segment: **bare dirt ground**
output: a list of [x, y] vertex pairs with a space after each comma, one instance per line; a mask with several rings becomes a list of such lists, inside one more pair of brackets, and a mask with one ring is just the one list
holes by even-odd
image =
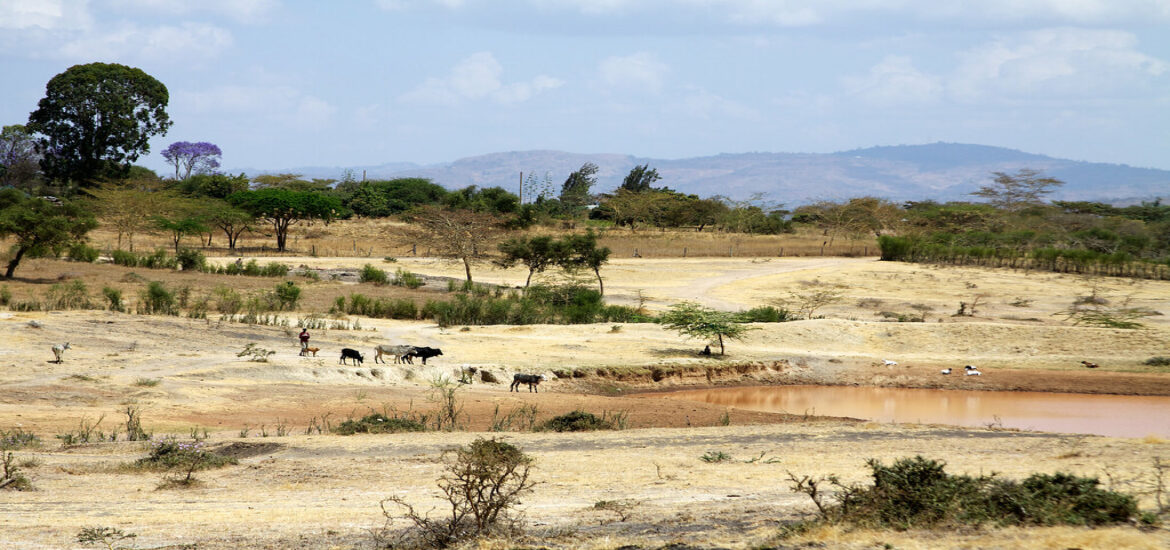
[[[295, 329], [93, 311], [0, 313], [0, 430], [32, 430], [45, 441], [39, 449], [16, 451], [37, 491], [0, 491], [0, 547], [69, 549], [82, 526], [111, 526], [136, 534], [139, 549], [197, 543], [199, 548], [372, 548], [371, 530], [384, 525], [378, 501], [397, 495], [425, 509], [439, 504], [435, 486], [441, 450], [485, 434], [494, 419], [527, 404], [536, 406], [539, 420], [577, 409], [626, 415], [630, 430], [583, 434], [509, 432], [502, 435], [536, 457], [537, 490], [524, 501], [529, 537], [512, 543], [569, 548], [614, 548], [625, 544], [660, 545], [672, 542], [738, 548], [764, 544], [822, 543], [833, 547], [980, 548], [1164, 548], [1170, 541], [1167, 530], [1065, 528], [928, 533], [819, 531], [776, 543], [778, 526], [813, 510], [807, 498], [789, 491], [785, 471], [863, 480], [865, 458], [893, 459], [916, 454], [947, 460], [951, 471], [1023, 477], [1032, 472], [1068, 471], [1111, 478], [1118, 488], [1141, 493], [1148, 509], [1154, 457], [1170, 457], [1170, 443], [1160, 438], [1125, 439], [925, 426], [895, 426], [738, 411], [701, 403], [627, 397], [640, 392], [718, 384], [809, 383], [1170, 395], [1170, 373], [1142, 362], [1170, 354], [1170, 319], [1151, 316], [1142, 331], [1076, 327], [1057, 314], [1094, 287], [1101, 295], [1170, 313], [1170, 283], [961, 268], [940, 268], [841, 258], [617, 259], [603, 271], [609, 300], [659, 309], [686, 298], [724, 309], [746, 309], [830, 284], [847, 298], [816, 312], [828, 318], [758, 326], [742, 341], [729, 342], [726, 357], [698, 357], [702, 345], [652, 325], [437, 327], [433, 323], [361, 319], [363, 330], [314, 331], [312, 345], [323, 349], [318, 357], [298, 358]], [[240, 465], [198, 474], [201, 486], [184, 490], [157, 490], [161, 477], [118, 468], [146, 454], [143, 443], [122, 441], [62, 449], [53, 437], [99, 421], [100, 432], [124, 431], [127, 407], [140, 408], [146, 430], [188, 438], [192, 429], [209, 430], [212, 445], [239, 444]], [[364, 436], [306, 435], [309, 425], [386, 410], [435, 410], [431, 383], [466, 364], [493, 372], [502, 383], [477, 382], [458, 391], [467, 432]], [[373, 364], [372, 347], [379, 343], [441, 346], [445, 355], [415, 366]], [[38, 260], [13, 284], [14, 294], [29, 293], [74, 265]], [[382, 266], [436, 276], [459, 276], [462, 266], [437, 259], [402, 259]], [[308, 311], [324, 311], [314, 294], [383, 291], [338, 281], [304, 282]], [[535, 393], [509, 393], [512, 372], [573, 373], [579, 376], [549, 380]], [[279, 261], [320, 268], [358, 268], [370, 258], [295, 258]], [[524, 272], [477, 268], [476, 281], [510, 285], [523, 282]], [[925, 323], [883, 323], [879, 312], [929, 312]], [[337, 365], [339, 347], [359, 348], [367, 357], [362, 367]], [[940, 377], [937, 368], [979, 364], [983, 377]], [[277, 352], [264, 363], [236, 356], [249, 343]], [[602, 500], [630, 500], [629, 517], [592, 508]], [[80, 276], [123, 280], [122, 268], [95, 266]], [[952, 317], [959, 303], [983, 294], [975, 317]], [[222, 279], [243, 290], [272, 286], [272, 280]], [[52, 343], [71, 342], [62, 364], [50, 363]], [[698, 458], [709, 451], [726, 452], [732, 461], [711, 465]], [[1084, 370], [1082, 359], [1101, 365]]]

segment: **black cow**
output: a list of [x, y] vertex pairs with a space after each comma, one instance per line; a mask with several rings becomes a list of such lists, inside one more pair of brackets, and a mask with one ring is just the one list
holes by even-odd
[[424, 366], [426, 363], [426, 359], [443, 355], [441, 349], [428, 347], [418, 347], [416, 346], [403, 357], [408, 363], [413, 364], [412, 357], [421, 357]]
[[357, 350], [349, 348], [341, 348], [341, 355], [339, 361], [340, 364], [347, 364], [346, 359], [354, 359], [357, 366], [361, 366], [364, 358]]
[[538, 375], [524, 374], [516, 373], [514, 377], [513, 381], [510, 387], [510, 391], [518, 391], [518, 386], [523, 383], [527, 384], [530, 392], [539, 392], [537, 387], [544, 379], [544, 375]]

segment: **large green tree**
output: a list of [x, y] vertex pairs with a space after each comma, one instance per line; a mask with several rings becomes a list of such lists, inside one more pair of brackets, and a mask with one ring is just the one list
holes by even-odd
[[318, 192], [306, 191], [294, 191], [277, 187], [272, 187], [253, 191], [241, 191], [228, 196], [228, 203], [254, 216], [272, 224], [277, 240], [278, 251], [286, 251], [288, 230], [291, 226], [304, 221], [319, 220], [330, 221], [341, 213], [342, 206], [338, 198]]
[[5, 278], [12, 278], [16, 268], [24, 257], [58, 253], [71, 244], [79, 241], [97, 225], [93, 216], [83, 208], [71, 202], [56, 203], [40, 197], [34, 197], [14, 188], [0, 189], [0, 238], [14, 237], [15, 242], [11, 250], [5, 274]]
[[164, 135], [171, 124], [166, 108], [169, 101], [169, 92], [163, 84], [140, 69], [118, 64], [92, 63], [72, 67], [50, 79], [46, 87], [46, 94], [29, 117], [28, 130], [40, 136], [41, 167], [47, 177], [85, 187], [103, 178], [121, 177], [128, 173], [130, 165], [142, 155], [149, 152], [149, 139], [156, 135]]
[[568, 209], [578, 209], [587, 205], [591, 199], [591, 189], [597, 180], [596, 175], [599, 169], [597, 165], [587, 161], [580, 169], [570, 174], [564, 183], [559, 197], [562, 204]]
[[650, 191], [654, 189], [652, 185], [661, 179], [656, 169], [649, 168], [648, 164], [635, 166], [624, 179], [619, 189], [622, 189], [634, 192], [641, 192]]

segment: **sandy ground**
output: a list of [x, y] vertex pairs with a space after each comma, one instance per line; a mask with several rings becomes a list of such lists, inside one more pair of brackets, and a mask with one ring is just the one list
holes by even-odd
[[[709, 404], [627, 397], [631, 393], [705, 384], [816, 383], [1170, 395], [1170, 375], [1142, 361], [1170, 354], [1170, 320], [1156, 315], [1142, 331], [1076, 327], [1054, 315], [1091, 290], [1162, 312], [1170, 311], [1170, 283], [1088, 279], [1063, 275], [891, 264], [865, 259], [774, 259], [617, 260], [604, 271], [608, 299], [659, 309], [685, 298], [726, 309], [750, 308], [819, 286], [834, 285], [848, 298], [819, 312], [828, 318], [758, 326], [743, 341], [729, 342], [726, 357], [703, 358], [694, 353], [703, 346], [653, 325], [438, 327], [430, 323], [362, 319], [362, 331], [314, 331], [319, 357], [298, 358], [295, 329], [100, 312], [0, 313], [0, 429], [32, 430], [45, 441], [40, 449], [18, 451], [37, 492], [0, 491], [0, 547], [65, 549], [83, 526], [112, 526], [137, 534], [140, 549], [196, 542], [199, 548], [370, 548], [369, 529], [383, 524], [377, 501], [395, 494], [425, 507], [434, 504], [440, 450], [485, 434], [495, 416], [534, 404], [540, 420], [576, 409], [625, 415], [631, 430], [596, 434], [507, 433], [506, 437], [536, 457], [539, 487], [523, 506], [538, 543], [567, 548], [686, 542], [739, 548], [767, 542], [779, 525], [810, 511], [809, 503], [789, 490], [784, 471], [862, 479], [866, 457], [892, 459], [918, 453], [946, 460], [958, 471], [1024, 476], [1034, 471], [1108, 472], [1121, 489], [1148, 490], [1154, 457], [1170, 457], [1170, 444], [1156, 437], [1141, 440], [830, 421], [730, 410]], [[137, 407], [149, 432], [187, 437], [192, 429], [209, 430], [212, 444], [247, 443], [240, 465], [202, 474], [198, 489], [158, 491], [160, 474], [129, 473], [115, 467], [145, 455], [142, 443], [118, 442], [61, 449], [53, 436], [96, 422], [103, 433], [123, 430], [126, 408]], [[1166, 531], [998, 530], [956, 534], [814, 533], [810, 541], [867, 549], [886, 541], [898, 547], [1119, 547], [1166, 547]], [[333, 422], [373, 410], [430, 411], [437, 407], [430, 384], [465, 365], [490, 371], [505, 383], [477, 383], [459, 390], [466, 432], [378, 436], [305, 435], [311, 422]], [[378, 342], [441, 346], [445, 355], [416, 366], [373, 364], [372, 349]], [[538, 393], [510, 393], [506, 383], [514, 372], [572, 373], [581, 377], [552, 379]], [[403, 259], [393, 266], [429, 275], [459, 275], [461, 266], [434, 259]], [[925, 323], [882, 323], [879, 311], [915, 312], [914, 303], [933, 308]], [[523, 282], [523, 271], [478, 268], [476, 280], [501, 284]], [[986, 373], [981, 378], [939, 377], [936, 369], [977, 363]], [[369, 259], [281, 259], [315, 267], [359, 267]], [[632, 500], [627, 520], [591, 507], [600, 500]], [[368, 354], [362, 367], [337, 365], [339, 347], [357, 348]], [[979, 294], [984, 305], [975, 317], [951, 317], [959, 303]], [[236, 356], [249, 343], [278, 352], [263, 363]], [[736, 460], [715, 465], [698, 460], [707, 451], [725, 451]], [[64, 363], [51, 363], [50, 344], [71, 341]], [[1102, 366], [1091, 371], [1079, 366], [1084, 359]]]

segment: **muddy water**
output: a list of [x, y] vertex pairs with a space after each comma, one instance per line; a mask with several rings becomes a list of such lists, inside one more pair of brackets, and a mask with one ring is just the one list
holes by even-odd
[[1130, 437], [1156, 436], [1170, 437], [1170, 397], [1125, 396], [1023, 392], [974, 391], [826, 386], [769, 386], [681, 391], [654, 395], [652, 397], [698, 401], [749, 410], [852, 417], [883, 422], [947, 424], [965, 426], [997, 426], [1043, 431]]

